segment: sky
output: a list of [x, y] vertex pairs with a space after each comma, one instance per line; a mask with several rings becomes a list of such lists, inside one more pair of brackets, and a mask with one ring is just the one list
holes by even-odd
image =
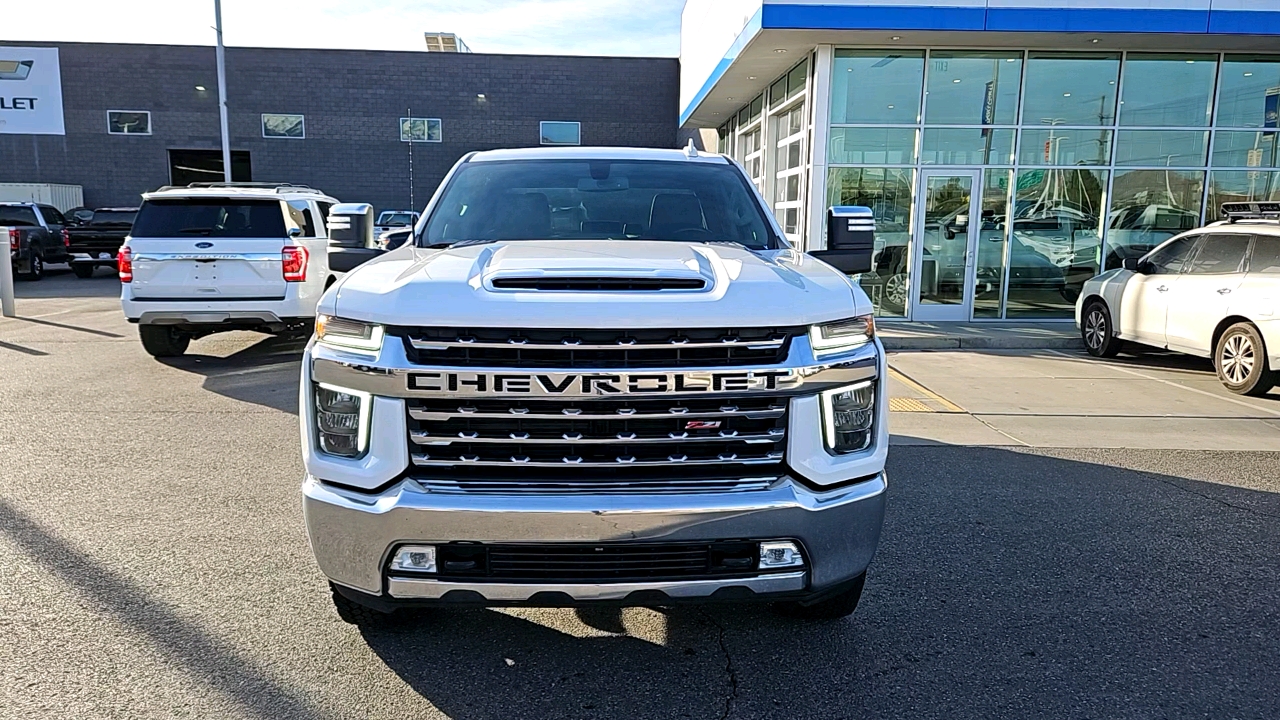
[[[230, 46], [425, 50], [424, 31], [457, 33], [474, 52], [589, 55], [674, 56], [679, 55], [679, 23], [684, 0], [310, 0], [303, 2], [273, 2], [269, 0], [222, 0], [224, 42]], [[211, 45], [215, 42], [213, 0], [131, 0], [125, 4], [98, 0], [41, 0], [25, 2], [3, 0], [0, 40], [17, 41], [106, 42]]]

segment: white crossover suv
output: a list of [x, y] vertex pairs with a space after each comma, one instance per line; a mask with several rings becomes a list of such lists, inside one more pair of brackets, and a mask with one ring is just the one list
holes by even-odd
[[329, 270], [326, 217], [337, 200], [313, 189], [295, 185], [251, 183], [202, 183], [184, 187], [168, 187], [143, 195], [144, 200], [118, 259], [123, 311], [130, 322], [137, 323], [143, 347], [155, 358], [182, 355], [192, 339], [220, 331], [247, 329], [275, 333], [310, 330], [321, 296], [340, 274]]
[[1213, 359], [1220, 380], [1233, 393], [1253, 395], [1265, 394], [1280, 381], [1280, 317], [1276, 316], [1280, 293], [1280, 203], [1225, 203], [1222, 210], [1229, 219], [1175, 236], [1142, 257], [1125, 260], [1124, 267], [1110, 270], [1086, 282], [1076, 307], [1076, 320], [1089, 354], [1100, 357], [1114, 356], [1126, 341]]

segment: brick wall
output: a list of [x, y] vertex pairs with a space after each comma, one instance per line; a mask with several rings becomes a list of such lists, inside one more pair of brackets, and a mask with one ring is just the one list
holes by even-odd
[[[398, 121], [411, 106], [414, 116], [442, 119], [442, 142], [413, 144], [414, 203], [421, 208], [454, 161], [471, 150], [538, 145], [540, 120], [581, 121], [583, 145], [677, 146], [678, 61], [674, 59], [535, 56], [409, 52], [227, 48], [227, 74], [231, 149], [250, 151], [253, 180], [310, 184], [344, 201], [371, 201], [377, 208], [404, 207], [409, 203], [409, 146], [399, 140]], [[41, 182], [82, 184], [88, 206], [136, 204], [139, 193], [169, 183], [168, 149], [220, 149], [215, 54], [213, 47], [98, 44], [2, 43], [12, 45], [59, 46], [66, 136], [0, 135], [0, 182]], [[152, 136], [127, 136], [107, 134], [107, 110], [150, 110]], [[304, 114], [306, 139], [262, 138], [260, 115], [264, 113]]]

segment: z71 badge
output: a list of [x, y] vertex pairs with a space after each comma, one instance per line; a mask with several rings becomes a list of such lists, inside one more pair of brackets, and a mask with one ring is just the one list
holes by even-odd
[[763, 371], [714, 372], [710, 371], [659, 373], [532, 373], [420, 372], [408, 374], [407, 384], [410, 391], [472, 396], [483, 395], [598, 396], [629, 394], [724, 393], [780, 390], [789, 387], [799, 381], [793, 370], [768, 370]]

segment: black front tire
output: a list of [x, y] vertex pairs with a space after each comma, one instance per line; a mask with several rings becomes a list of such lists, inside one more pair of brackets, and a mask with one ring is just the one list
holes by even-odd
[[1108, 308], [1104, 303], [1097, 301], [1092, 301], [1085, 307], [1081, 317], [1081, 335], [1086, 349], [1089, 354], [1096, 357], [1107, 358], [1113, 357], [1119, 352], [1122, 342], [1115, 335], [1113, 323]]
[[73, 263], [71, 265], [71, 269], [77, 278], [86, 279], [91, 278], [94, 274], [96, 267], [93, 263]]
[[1254, 396], [1265, 395], [1277, 384], [1278, 376], [1269, 366], [1264, 340], [1255, 326], [1247, 321], [1230, 326], [1221, 336], [1214, 349], [1213, 360], [1219, 379], [1228, 390], [1236, 394]]
[[21, 275], [23, 279], [31, 281], [40, 281], [44, 276], [44, 263], [43, 258], [40, 253], [33, 251], [32, 255], [29, 261], [29, 270]]
[[364, 628], [375, 628], [386, 627], [394, 623], [395, 615], [370, 608], [348, 598], [331, 585], [331, 595], [335, 610], [341, 620], [349, 624]]
[[800, 601], [775, 603], [775, 611], [784, 616], [805, 620], [832, 620], [847, 617], [855, 611], [859, 603], [865, 583], [866, 574], [864, 571], [848, 588], [833, 596], [811, 604], [805, 604]]
[[186, 351], [192, 337], [181, 332], [174, 326], [158, 325], [139, 325], [139, 335], [144, 349], [155, 358], [175, 357], [183, 355]]

